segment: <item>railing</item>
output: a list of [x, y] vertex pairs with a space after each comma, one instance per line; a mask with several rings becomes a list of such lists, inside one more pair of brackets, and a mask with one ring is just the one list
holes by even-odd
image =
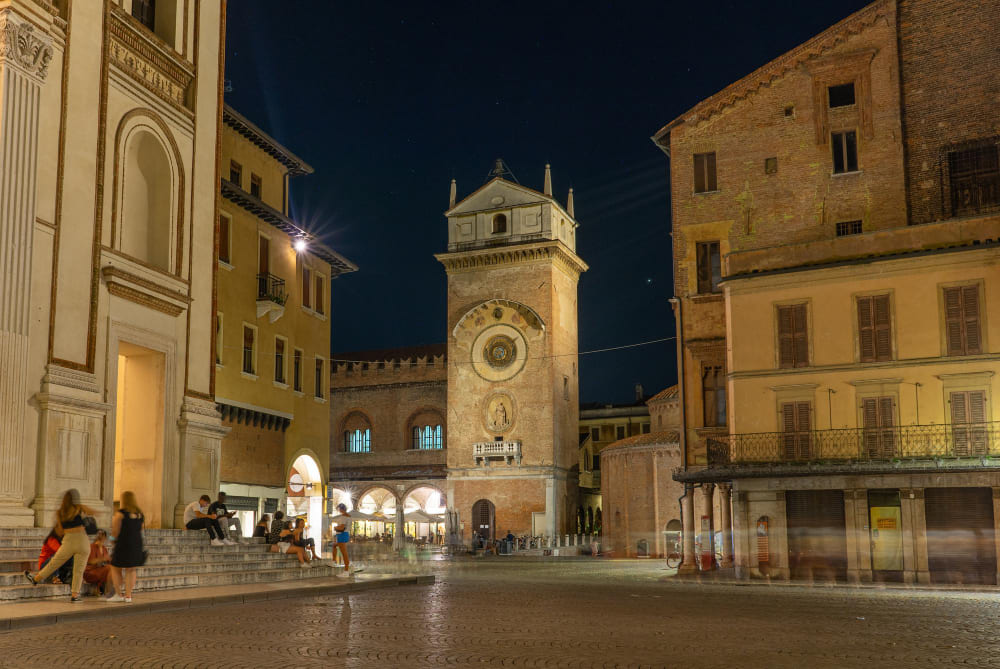
[[284, 305], [287, 299], [285, 288], [285, 280], [268, 273], [261, 273], [256, 275], [257, 287], [257, 300], [267, 300], [275, 303], [279, 305]]
[[513, 460], [520, 464], [521, 456], [521, 441], [495, 441], [493, 442], [482, 442], [473, 444], [473, 453], [474, 459], [477, 464], [481, 462], [488, 465], [490, 459], [502, 459], [509, 462]]
[[797, 432], [748, 433], [708, 438], [707, 445], [709, 466], [751, 465], [755, 464], [852, 461], [856, 462], [979, 457], [984, 456], [1000, 456], [1000, 422], [987, 422], [952, 425], [920, 425], [878, 428], [837, 429]]

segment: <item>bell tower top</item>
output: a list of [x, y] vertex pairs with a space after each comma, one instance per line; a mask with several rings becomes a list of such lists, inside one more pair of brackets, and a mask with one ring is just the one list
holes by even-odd
[[503, 159], [497, 159], [484, 185], [456, 203], [457, 186], [452, 179], [448, 209], [445, 213], [449, 227], [448, 252], [455, 252], [541, 241], [560, 241], [575, 253], [576, 230], [579, 224], [575, 221], [572, 188], [565, 207], [552, 196], [550, 165], [545, 166], [543, 192], [521, 185]]

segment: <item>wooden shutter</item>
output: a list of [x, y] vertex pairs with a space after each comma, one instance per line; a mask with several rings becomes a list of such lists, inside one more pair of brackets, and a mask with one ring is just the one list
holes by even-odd
[[713, 153], [706, 154], [706, 191], [713, 191], [717, 190], [716, 167], [716, 155], [713, 151]]
[[[860, 361], [865, 362], [875, 361], [876, 357], [874, 317], [874, 311], [873, 298], [869, 297], [861, 297], [857, 299], [858, 313], [859, 340], [860, 354]], [[866, 421], [866, 427], [869, 427]]]
[[705, 183], [705, 154], [696, 154], [694, 157], [694, 192], [697, 193], [705, 192], [707, 190]]
[[964, 319], [964, 330], [966, 349], [966, 354], [976, 354], [981, 353], [980, 320], [979, 307], [978, 285], [962, 286], [962, 307]]
[[218, 258], [226, 263], [230, 263], [230, 232], [229, 219], [224, 216], [219, 216], [219, 243]]
[[784, 455], [785, 459], [797, 460], [808, 459], [810, 455], [810, 439], [811, 421], [810, 410], [811, 406], [810, 402], [790, 402], [782, 404], [782, 435]]
[[793, 313], [793, 307], [778, 307], [779, 368], [795, 367]]
[[950, 393], [953, 444], [954, 448], [954, 455], [961, 456], [986, 454], [988, 451], [986, 433], [986, 404], [984, 391], [963, 391]]
[[792, 306], [792, 317], [794, 348], [794, 367], [804, 367], [808, 365], [808, 334], [806, 304]]
[[872, 297], [874, 317], [874, 336], [875, 356], [876, 360], [885, 361], [892, 359], [891, 344], [891, 324], [889, 295], [881, 295]]
[[269, 274], [269, 239], [261, 236], [259, 239], [259, 251], [258, 274]]

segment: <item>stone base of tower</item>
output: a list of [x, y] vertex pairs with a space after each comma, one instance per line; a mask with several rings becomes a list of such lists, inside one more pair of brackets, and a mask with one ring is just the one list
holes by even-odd
[[[463, 543], [471, 545], [474, 532], [486, 533], [488, 538], [502, 538], [509, 532], [517, 536], [552, 536], [566, 532], [566, 481], [550, 475], [530, 478], [485, 478], [453, 479], [449, 480], [449, 511], [456, 512], [459, 526], [457, 533]], [[484, 502], [489, 514], [483, 511]]]

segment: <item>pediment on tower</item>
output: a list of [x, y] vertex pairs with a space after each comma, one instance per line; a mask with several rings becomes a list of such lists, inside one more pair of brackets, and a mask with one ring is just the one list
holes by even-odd
[[513, 207], [542, 204], [552, 204], [562, 209], [561, 205], [551, 197], [537, 191], [498, 177], [493, 179], [477, 190], [459, 202], [444, 214], [449, 217], [496, 209], [509, 209]]

